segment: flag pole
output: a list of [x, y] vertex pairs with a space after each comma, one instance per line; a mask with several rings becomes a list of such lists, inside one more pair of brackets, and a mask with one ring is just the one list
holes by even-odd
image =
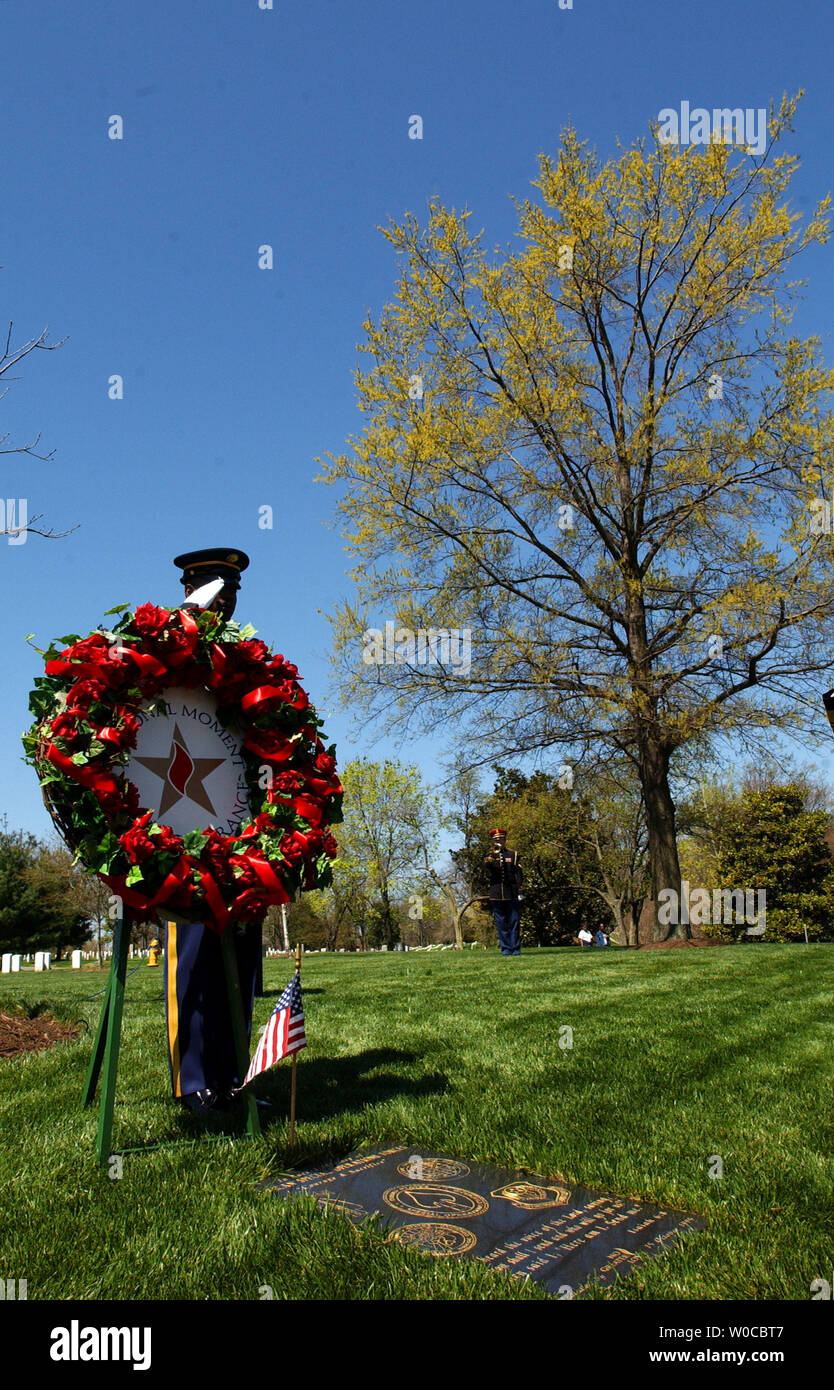
[[[296, 1091], [297, 1069], [297, 1055], [295, 1051], [292, 1056], [291, 1090], [290, 1125], [289, 1143], [291, 1147], [295, 1144]], [[300, 978], [301, 966], [301, 946], [300, 942], [296, 944], [295, 955], [295, 975]]]

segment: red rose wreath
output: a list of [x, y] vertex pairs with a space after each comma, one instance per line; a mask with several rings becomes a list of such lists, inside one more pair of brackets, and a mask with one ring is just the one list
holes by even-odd
[[[75, 856], [121, 897], [128, 915], [143, 921], [159, 909], [223, 932], [233, 921], [261, 922], [270, 904], [288, 902], [294, 890], [326, 886], [338, 848], [328, 826], [341, 820], [341, 794], [333, 747], [326, 749], [318, 731], [322, 724], [297, 680], [297, 668], [236, 624], [208, 611], [160, 608], [143, 603], [134, 613], [125, 612], [111, 630], [60, 639], [66, 649], [45, 651], [45, 675], [36, 678], [29, 705], [36, 722], [23, 739], [27, 761], [35, 766], [50, 813]], [[211, 828], [178, 835], [139, 804], [139, 792], [123, 770], [136, 743], [140, 712], [171, 687], [207, 688], [217, 699], [217, 720], [241, 737], [251, 818], [234, 834], [224, 835]]]

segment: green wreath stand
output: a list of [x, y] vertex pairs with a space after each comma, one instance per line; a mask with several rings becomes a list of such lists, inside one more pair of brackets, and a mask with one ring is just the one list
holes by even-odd
[[[82, 1108], [86, 1109], [93, 1105], [99, 1080], [103, 1073], [99, 1111], [96, 1147], [99, 1165], [108, 1169], [111, 1156], [116, 1084], [121, 1037], [125, 985], [130, 934], [120, 902], [114, 929], [112, 958], [107, 987], [82, 1095]], [[242, 999], [236, 958], [229, 929], [221, 937], [221, 946], [233, 1031], [238, 1071], [242, 1079], [246, 1074], [249, 1060]], [[249, 1089], [243, 1095], [246, 1112], [246, 1132], [251, 1137], [260, 1137], [261, 1131], [256, 1101]]]

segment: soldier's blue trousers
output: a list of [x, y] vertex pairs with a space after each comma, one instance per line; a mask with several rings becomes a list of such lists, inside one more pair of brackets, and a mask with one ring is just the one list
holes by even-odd
[[[173, 1094], [178, 1097], [208, 1088], [225, 1093], [243, 1080], [238, 1073], [220, 936], [209, 927], [201, 924], [177, 924], [168, 922], [166, 933], [164, 966], [167, 1032], [170, 1068]], [[234, 938], [247, 1038], [250, 1034], [257, 967], [261, 949], [261, 928], [250, 924], [242, 932], [230, 926]]]
[[503, 955], [520, 955], [520, 943], [519, 910], [517, 903], [493, 901], [491, 905], [498, 936], [500, 950]]

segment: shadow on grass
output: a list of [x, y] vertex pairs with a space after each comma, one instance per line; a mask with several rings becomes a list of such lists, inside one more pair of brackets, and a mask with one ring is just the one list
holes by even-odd
[[[449, 1090], [448, 1078], [442, 1073], [436, 1072], [413, 1079], [389, 1070], [370, 1076], [379, 1069], [412, 1065], [421, 1060], [417, 1053], [383, 1047], [340, 1058], [320, 1058], [304, 1061], [298, 1069], [297, 1092], [297, 1123], [310, 1124], [360, 1112], [400, 1096], [421, 1097], [441, 1094]], [[245, 1133], [244, 1106], [239, 1103], [232, 1111], [196, 1116], [178, 1105], [166, 1132], [128, 1148], [132, 1153], [203, 1137], [232, 1138]], [[258, 1098], [269, 1102], [271, 1108], [259, 1113], [263, 1135], [287, 1125], [290, 1111], [291, 1067], [285, 1060], [277, 1069], [263, 1075], [257, 1083]]]
[[[390, 1069], [379, 1072], [380, 1068], [400, 1067], [420, 1061], [419, 1055], [413, 1052], [381, 1047], [338, 1059], [325, 1057], [307, 1060], [298, 1069], [297, 1096], [297, 1117], [307, 1122], [317, 1122], [360, 1111], [399, 1096], [420, 1097], [445, 1093], [449, 1088], [448, 1078], [443, 1073], [435, 1072], [415, 1078], [407, 1078]], [[258, 1086], [259, 1098], [269, 1101], [273, 1108], [261, 1118], [264, 1132], [276, 1123], [283, 1124], [289, 1113], [291, 1086], [291, 1067], [284, 1065], [262, 1076]]]

